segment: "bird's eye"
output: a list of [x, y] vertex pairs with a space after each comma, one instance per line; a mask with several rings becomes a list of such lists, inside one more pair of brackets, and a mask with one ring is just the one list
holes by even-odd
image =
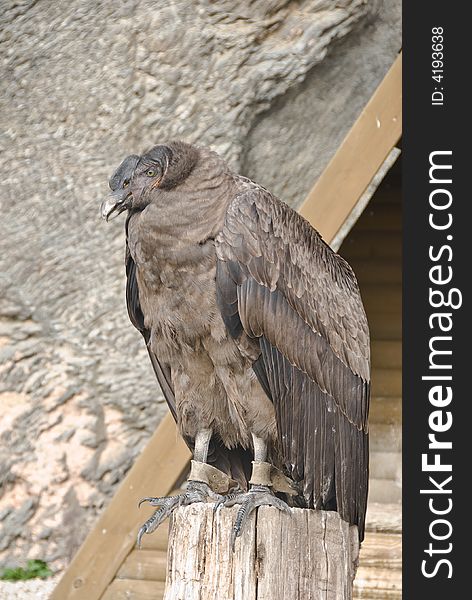
[[146, 172], [146, 175], [149, 177], [154, 177], [156, 173], [154, 170], [150, 169]]
[[129, 180], [125, 180], [123, 183], [122, 187], [125, 188], [127, 188], [129, 184]]

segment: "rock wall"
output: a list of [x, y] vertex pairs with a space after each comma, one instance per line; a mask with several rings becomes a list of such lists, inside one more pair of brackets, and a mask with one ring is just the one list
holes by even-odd
[[268, 186], [294, 205], [300, 202], [400, 50], [400, 3], [359, 0], [170, 1], [133, 0], [114, 2], [28, 0], [3, 3], [0, 28], [1, 78], [0, 142], [2, 179], [0, 234], [0, 564], [12, 566], [29, 558], [44, 558], [56, 569], [64, 568], [166, 410], [138, 333], [129, 325], [124, 302], [123, 223], [118, 220], [106, 225], [99, 220], [98, 207], [107, 190], [108, 176], [124, 156], [174, 137], [209, 145], [227, 157], [235, 168]]

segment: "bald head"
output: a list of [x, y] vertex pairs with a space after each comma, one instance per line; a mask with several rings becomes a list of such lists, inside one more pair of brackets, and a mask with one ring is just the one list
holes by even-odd
[[155, 146], [141, 156], [135, 169], [132, 181], [132, 190], [134, 203], [142, 203], [150, 191], [158, 189], [169, 190], [176, 187], [187, 179], [198, 161], [199, 153], [197, 147], [181, 142], [171, 142], [168, 144]]

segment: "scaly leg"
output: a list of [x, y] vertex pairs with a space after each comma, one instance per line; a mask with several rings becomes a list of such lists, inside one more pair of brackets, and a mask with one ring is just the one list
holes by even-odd
[[215, 506], [215, 511], [221, 506], [231, 507], [239, 503], [241, 506], [236, 517], [231, 537], [231, 542], [232, 550], [234, 551], [236, 538], [240, 536], [243, 528], [253, 511], [260, 506], [272, 506], [286, 513], [291, 515], [290, 507], [282, 500], [276, 497], [273, 493], [272, 489], [271, 473], [272, 465], [266, 462], [267, 452], [267, 445], [264, 441], [253, 434], [254, 456], [252, 476], [250, 482], [250, 488], [248, 492], [242, 493], [231, 494], [226, 497], [219, 500]]
[[142, 526], [138, 533], [137, 542], [139, 548], [143, 535], [152, 533], [177, 507], [197, 502], [216, 501], [223, 497], [213, 490], [219, 486], [225, 487], [225, 478], [231, 480], [228, 476], [206, 463], [209, 445], [212, 433], [211, 429], [203, 429], [197, 433], [195, 441], [194, 458], [191, 471], [189, 475], [187, 487], [184, 493], [175, 496], [163, 497], [147, 497], [142, 499], [138, 506], [146, 502], [158, 508]]

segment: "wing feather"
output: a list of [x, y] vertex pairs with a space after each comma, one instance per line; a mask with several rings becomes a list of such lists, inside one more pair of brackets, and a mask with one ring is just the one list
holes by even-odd
[[349, 265], [329, 248], [307, 221], [264, 189], [245, 180], [246, 190], [232, 201], [227, 211], [225, 225], [216, 240], [217, 257], [217, 300], [224, 320], [234, 338], [238, 340], [244, 335], [259, 342], [260, 355], [255, 372], [275, 407], [281, 455], [286, 472], [302, 485], [304, 505], [317, 508], [337, 509], [344, 519], [359, 526], [359, 536], [363, 538], [368, 479], [368, 412], [370, 392], [370, 351], [368, 326], [356, 279]]

